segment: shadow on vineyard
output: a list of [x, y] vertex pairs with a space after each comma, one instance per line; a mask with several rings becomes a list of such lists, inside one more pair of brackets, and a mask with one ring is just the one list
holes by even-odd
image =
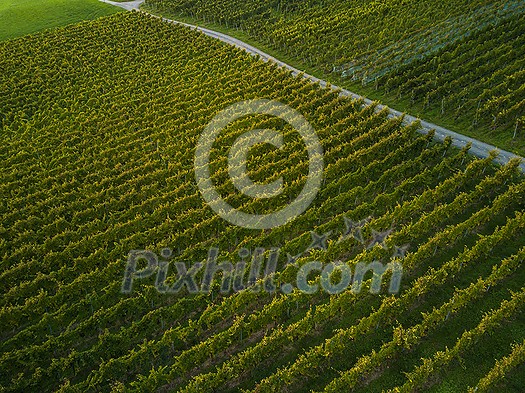
[[[82, 391], [279, 392], [523, 391], [525, 354], [525, 179], [516, 158], [502, 166], [494, 164], [496, 153], [481, 159], [453, 146], [450, 139], [436, 143], [433, 133], [419, 134], [419, 123], [406, 124], [388, 111], [339, 94], [192, 29], [137, 12], [126, 12], [0, 43], [0, 77], [1, 171], [0, 390], [12, 392]], [[278, 13], [297, 18], [297, 29], [309, 20], [319, 27], [327, 17], [319, 9], [341, 10], [336, 2], [202, 2], [178, 4], [245, 29], [268, 21], [268, 34], [279, 24]], [[394, 11], [383, 3], [358, 3], [358, 14], [340, 13], [341, 24], [383, 16], [387, 22]], [[236, 112], [210, 134], [204, 132], [225, 109], [256, 100], [262, 106], [278, 102], [279, 111]], [[497, 23], [481, 12], [501, 34], [519, 37], [520, 19], [512, 15]], [[281, 220], [258, 222], [298, 201], [305, 203]], [[227, 214], [233, 210], [254, 220], [245, 225]], [[293, 51], [312, 46], [303, 31]], [[518, 72], [521, 46], [515, 45], [516, 57], [507, 66]], [[519, 97], [519, 73], [506, 91]], [[482, 25], [472, 36], [495, 40]], [[421, 60], [418, 67], [440, 67], [438, 60]], [[391, 89], [409, 90], [400, 77]], [[313, 10], [302, 19], [297, 11], [303, 6]], [[422, 3], [423, 22], [433, 17]], [[397, 69], [400, 74], [413, 72], [410, 65]], [[157, 1], [158, 6], [172, 6], [173, 0]], [[461, 14], [446, 26], [456, 28]], [[363, 48], [372, 40], [358, 36]], [[462, 38], [449, 44], [462, 48]], [[497, 108], [510, 108], [510, 98]]]

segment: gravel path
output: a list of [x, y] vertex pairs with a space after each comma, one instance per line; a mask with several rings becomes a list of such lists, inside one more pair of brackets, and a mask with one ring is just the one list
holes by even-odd
[[[403, 113], [390, 108], [390, 117], [395, 117], [404, 116], [404, 122], [408, 124], [414, 121], [420, 121], [422, 128], [418, 131], [425, 134], [431, 130], [435, 130], [435, 139], [442, 141], [449, 136], [452, 138], [452, 144], [458, 148], [462, 148], [469, 143], [473, 144], [469, 152], [477, 157], [484, 158], [488, 157], [491, 151], [496, 150], [500, 153], [495, 161], [500, 164], [505, 164], [511, 159], [517, 157], [521, 158], [522, 162], [520, 166], [521, 171], [525, 173], [525, 159], [514, 154], [478, 140], [455, 132], [434, 124]], [[251, 54], [260, 56], [261, 59], [274, 62], [283, 67], [290, 69], [293, 75], [298, 75], [301, 71], [244, 42], [240, 40], [225, 34], [201, 27], [165, 18], [161, 18], [165, 21], [182, 25], [200, 31], [209, 36], [235, 46], [244, 50]], [[146, 0], [131, 1], [129, 2], [116, 2], [108, 0], [99, 0], [106, 3], [121, 7], [127, 10], [139, 10], [140, 5]], [[371, 104], [373, 101], [345, 89], [344, 90], [332, 84], [332, 88], [341, 90], [342, 95], [360, 99], [367, 105]], [[328, 83], [313, 76], [303, 73], [304, 77], [325, 87]], [[380, 103], [377, 107], [378, 111], [384, 108]]]

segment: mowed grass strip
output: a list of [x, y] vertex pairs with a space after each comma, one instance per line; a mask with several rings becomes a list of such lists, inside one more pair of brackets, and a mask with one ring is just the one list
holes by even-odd
[[102, 16], [112, 14], [123, 10], [117, 7], [95, 0], [0, 0], [0, 41], [6, 40], [41, 31], [47, 29], [79, 22], [79, 21], [95, 19]]

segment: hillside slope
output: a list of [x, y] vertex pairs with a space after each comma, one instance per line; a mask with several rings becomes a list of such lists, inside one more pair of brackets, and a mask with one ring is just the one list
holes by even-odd
[[97, 0], [0, 0], [0, 41], [14, 38], [44, 30], [73, 23], [77, 23], [83, 20], [91, 20], [103, 16], [118, 12], [118, 8], [112, 7]]
[[182, 0], [147, 0], [144, 6], [146, 10], [176, 19], [188, 19], [195, 24], [221, 26], [231, 33], [249, 37], [257, 46], [263, 45], [275, 51], [277, 57], [289, 57], [296, 67], [351, 90], [448, 128], [521, 155], [525, 155], [525, 98], [521, 86], [525, 85], [523, 44], [525, 7], [521, 1], [515, 0], [498, 1], [486, 0], [469, 1], [457, 0], [453, 2], [399, 0], [343, 2], [330, 0], [298, 2], [293, 0], [265, 1], [255, 0], [248, 2], [213, 0], [188, 1]]
[[[120, 14], [6, 42], [0, 44], [0, 88], [9, 94], [0, 95], [1, 212], [0, 389], [8, 391], [121, 391], [123, 387], [138, 391], [293, 391], [354, 389], [358, 391], [403, 390], [463, 391], [478, 384], [519, 392], [524, 382], [522, 354], [525, 299], [525, 181], [514, 160], [504, 167], [494, 166], [491, 158], [476, 161], [464, 149], [459, 151], [417, 133], [417, 124], [409, 125], [329, 89], [325, 89], [198, 32], [134, 12]], [[322, 186], [308, 211], [279, 228], [260, 230], [229, 225], [204, 202], [195, 179], [194, 156], [199, 137], [212, 118], [231, 103], [260, 98], [275, 100], [292, 107], [312, 125], [322, 146], [324, 165]], [[231, 123], [216, 140], [211, 156], [212, 179], [223, 199], [245, 212], [267, 213], [288, 205], [306, 183], [309, 170], [307, 148], [289, 124], [266, 115], [250, 115]], [[130, 293], [122, 293], [128, 254], [133, 250], [152, 250], [162, 260], [203, 262], [212, 248], [218, 248], [220, 259], [256, 266], [259, 248], [280, 250], [275, 277], [276, 291], [220, 291], [221, 282], [198, 294], [158, 292], [159, 275], [137, 280]], [[325, 265], [338, 261], [353, 271], [363, 262], [402, 263], [403, 271], [400, 292], [390, 294], [385, 283], [378, 293], [370, 293], [371, 275], [362, 275], [363, 290], [307, 293], [280, 284], [298, 284], [302, 267], [315, 260]], [[259, 145], [249, 157], [248, 172], [255, 181], [267, 182], [282, 178], [285, 193], [266, 200], [254, 200], [240, 193], [229, 177], [227, 158], [236, 139], [249, 129], [275, 129], [284, 139], [282, 150]], [[164, 283], [173, 283], [178, 273], [172, 267]], [[324, 282], [312, 273], [312, 283]]]

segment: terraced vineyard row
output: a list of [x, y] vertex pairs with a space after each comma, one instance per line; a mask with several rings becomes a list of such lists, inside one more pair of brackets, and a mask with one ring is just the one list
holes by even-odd
[[[458, 388], [501, 386], [515, 392], [522, 386], [523, 307], [525, 216], [525, 181], [514, 161], [503, 167], [493, 166], [492, 157], [475, 161], [464, 148], [461, 152], [417, 133], [417, 123], [405, 127], [400, 120], [322, 88], [199, 33], [137, 13], [125, 13], [0, 44], [1, 86], [0, 104], [2, 169], [0, 306], [0, 389], [7, 391], [167, 391], [294, 391], [315, 390], [338, 391], [343, 386], [365, 391], [451, 385]], [[195, 182], [193, 162], [197, 140], [207, 123], [228, 104], [259, 97], [283, 102], [304, 115], [315, 130], [324, 150], [324, 182], [311, 208], [290, 223], [270, 230], [251, 230], [229, 225], [205, 204]], [[304, 186], [309, 169], [305, 146], [290, 126], [266, 115], [251, 115], [233, 122], [216, 140], [212, 156], [213, 180], [224, 199], [247, 212], [267, 212], [287, 205]], [[275, 290], [221, 293], [219, 281], [206, 293], [158, 293], [155, 278], [137, 280], [130, 294], [120, 292], [129, 251], [173, 249], [173, 261], [204, 262], [211, 247], [219, 248], [221, 260], [240, 261], [240, 249], [280, 248]], [[281, 284], [294, 283], [302, 267], [313, 259], [324, 265], [340, 260], [354, 271], [361, 262], [392, 261], [394, 257], [403, 265], [401, 292], [389, 295], [385, 283], [379, 294], [369, 293], [373, 277], [368, 273], [342, 293], [281, 291]], [[267, 182], [283, 177], [286, 192], [267, 201], [251, 200], [237, 191], [228, 176], [227, 153], [238, 136], [249, 129], [274, 128], [284, 135], [283, 149], [255, 146], [248, 167], [250, 177]], [[312, 232], [327, 235], [326, 246], [310, 250]], [[362, 242], [344, 227], [350, 220], [362, 223]], [[372, 242], [377, 231], [389, 231], [383, 245]], [[458, 354], [472, 370], [465, 376]], [[312, 274], [310, 285], [318, 285], [323, 278]], [[482, 348], [471, 344], [485, 340]]]
[[401, 0], [342, 2], [329, 0], [300, 2], [292, 0], [268, 2], [254, 0], [250, 2], [215, 0], [186, 1], [180, 0], [147, 0], [144, 8], [154, 13], [224, 26], [247, 36], [251, 39], [295, 61], [298, 68], [309, 67], [312, 72], [323, 72], [322, 79], [331, 80], [365, 96], [375, 96], [407, 112], [521, 155], [525, 155], [525, 103], [522, 86], [525, 85], [523, 51], [525, 7], [521, 1], [459, 1], [450, 2]]

